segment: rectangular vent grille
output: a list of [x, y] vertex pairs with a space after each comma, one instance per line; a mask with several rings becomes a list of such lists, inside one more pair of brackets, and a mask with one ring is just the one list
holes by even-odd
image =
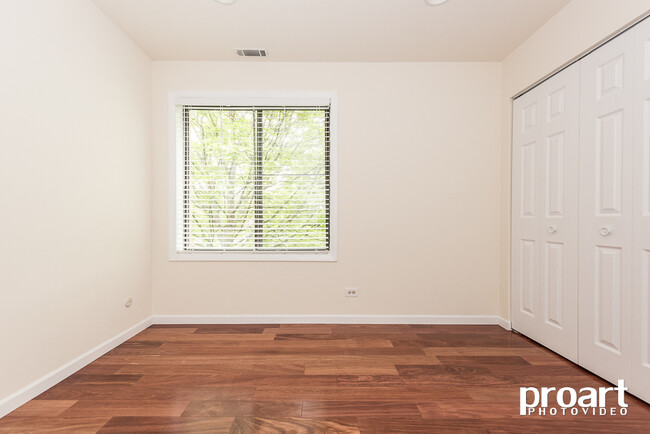
[[267, 50], [263, 49], [236, 49], [236, 53], [238, 56], [245, 57], [266, 57], [267, 55]]

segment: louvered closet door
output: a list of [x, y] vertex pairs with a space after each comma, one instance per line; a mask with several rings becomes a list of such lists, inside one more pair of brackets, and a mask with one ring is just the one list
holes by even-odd
[[633, 32], [628, 31], [592, 53], [581, 61], [580, 174], [580, 246], [579, 257], [580, 301], [579, 364], [614, 383], [620, 378], [629, 380], [631, 350], [632, 214], [633, 125], [634, 75]]
[[577, 361], [577, 270], [578, 178], [577, 174], [579, 149], [579, 66], [573, 65], [516, 100], [514, 104], [513, 161], [513, 327], [523, 333], [572, 360]]
[[632, 323], [632, 379], [629, 386], [631, 392], [650, 402], [650, 20], [645, 20], [634, 28], [635, 40], [635, 99], [633, 108], [635, 116], [634, 122], [635, 133], [633, 139], [634, 146], [633, 225], [633, 234]]

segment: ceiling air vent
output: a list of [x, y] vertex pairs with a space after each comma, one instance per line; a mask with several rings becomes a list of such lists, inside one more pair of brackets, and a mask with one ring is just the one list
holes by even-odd
[[236, 53], [238, 56], [245, 57], [266, 57], [267, 55], [267, 50], [265, 49], [236, 49]]

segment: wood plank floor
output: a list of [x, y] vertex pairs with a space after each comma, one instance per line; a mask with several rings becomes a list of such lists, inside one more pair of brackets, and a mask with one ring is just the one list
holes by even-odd
[[[628, 412], [627, 416], [519, 416], [519, 387], [601, 387], [608, 383], [525, 338], [496, 326], [398, 325], [196, 325], [188, 326], [152, 326], [0, 420], [0, 432], [225, 432], [240, 433], [263, 432], [513, 432], [558, 431], [650, 432], [650, 406], [627, 394]], [[616, 397], [611, 393], [607, 403], [616, 406]]]

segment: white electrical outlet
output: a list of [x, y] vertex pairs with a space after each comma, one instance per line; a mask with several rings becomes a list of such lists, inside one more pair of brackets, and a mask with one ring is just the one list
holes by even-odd
[[346, 297], [358, 297], [359, 295], [359, 289], [357, 288], [345, 288], [344, 292]]
[[129, 306], [130, 308], [133, 302], [133, 299], [132, 298], [128, 298], [125, 303], [125, 307], [129, 308]]

